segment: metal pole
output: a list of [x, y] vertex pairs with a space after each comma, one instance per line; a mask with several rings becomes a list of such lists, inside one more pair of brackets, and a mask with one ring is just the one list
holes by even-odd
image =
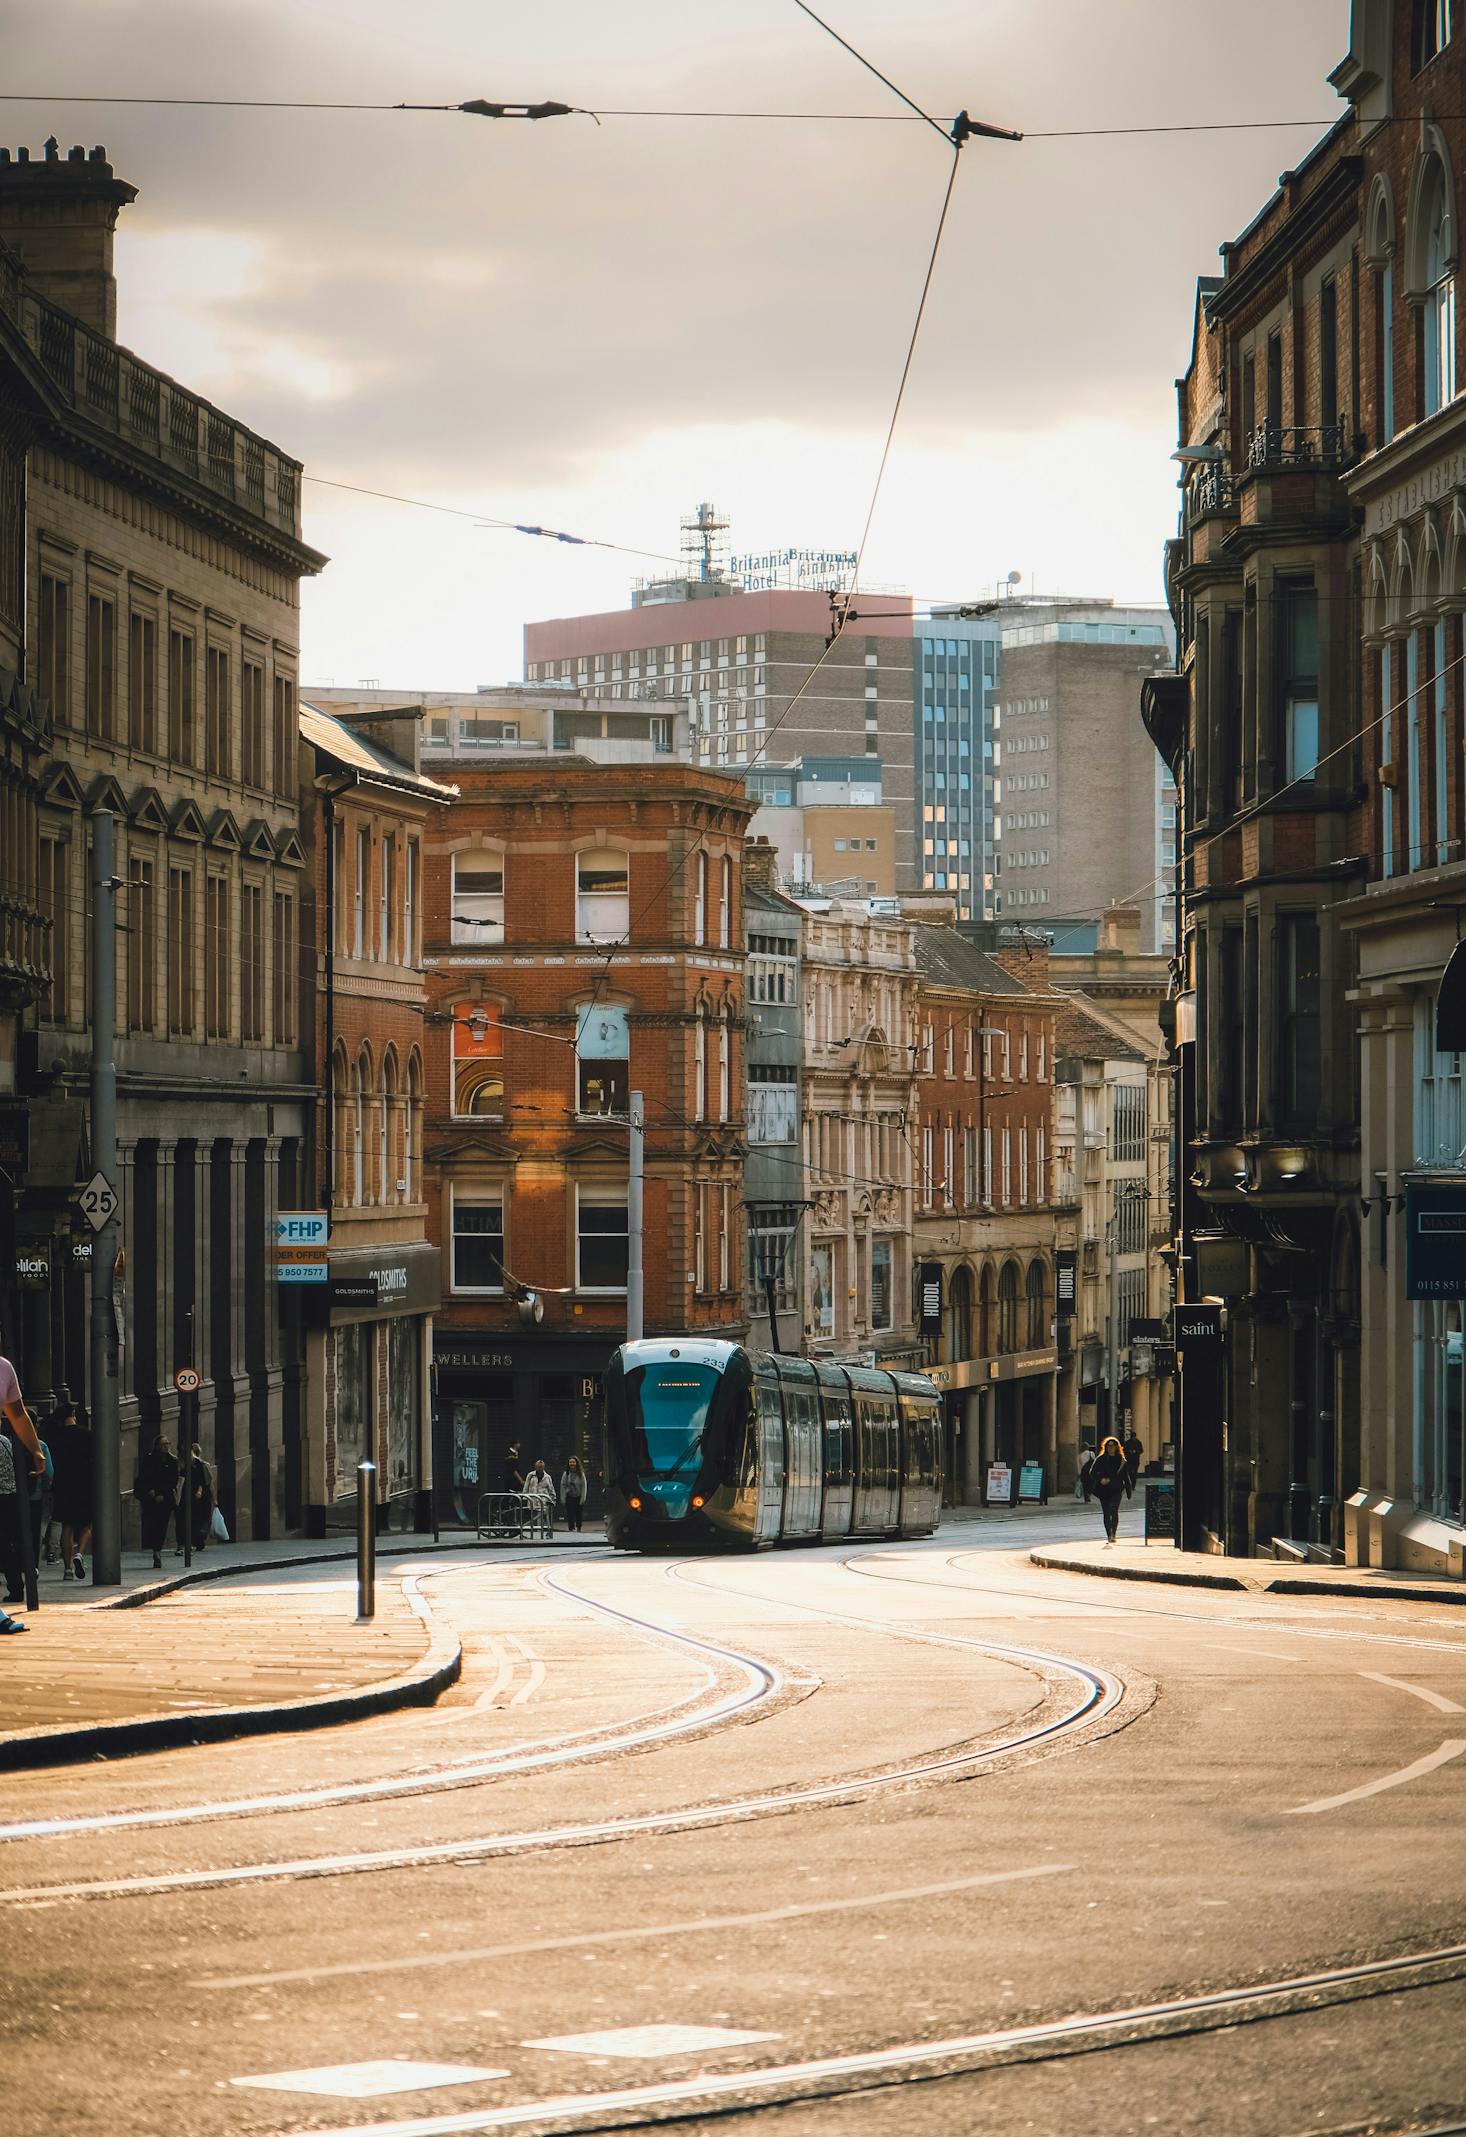
[[364, 1460], [357, 1467], [358, 1497], [358, 1623], [368, 1622], [374, 1617], [374, 1596], [376, 1541], [376, 1469], [372, 1461]]
[[627, 1314], [626, 1334], [628, 1342], [642, 1339], [644, 1328], [643, 1241], [643, 1192], [645, 1115], [643, 1093], [633, 1090], [630, 1095], [629, 1130]]
[[[182, 1488], [180, 1502], [181, 1543], [186, 1571], [191, 1568], [192, 1554], [191, 1530], [192, 1526], [193, 1457], [192, 1448], [197, 1428], [197, 1394], [182, 1393], [179, 1399], [180, 1456], [182, 1472]], [[185, 1364], [194, 1366], [194, 1307], [188, 1307], [185, 1318]]]
[[[118, 1399], [118, 1334], [114, 1318], [113, 1274], [118, 1245], [118, 1223], [115, 1211], [94, 1237], [90, 1274], [90, 1402], [94, 1497], [93, 1576], [96, 1585], [119, 1585], [121, 1578], [120, 1547], [121, 1510]], [[116, 1004], [115, 823], [112, 814], [101, 809], [92, 815], [90, 1024], [91, 1028], [90, 1139], [92, 1166], [115, 1188], [117, 1172], [115, 1031]]]

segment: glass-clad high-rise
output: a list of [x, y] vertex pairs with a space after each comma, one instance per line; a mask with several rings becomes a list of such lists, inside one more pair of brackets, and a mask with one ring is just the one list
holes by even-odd
[[922, 887], [954, 896], [960, 921], [996, 918], [995, 795], [992, 703], [998, 675], [1000, 627], [999, 617], [963, 618], [938, 612], [930, 619], [929, 634], [918, 636], [914, 698], [918, 852]]

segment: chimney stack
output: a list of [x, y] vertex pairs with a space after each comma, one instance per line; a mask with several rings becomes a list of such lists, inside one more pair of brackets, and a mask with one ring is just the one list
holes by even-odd
[[116, 285], [113, 270], [113, 235], [119, 211], [136, 197], [136, 188], [116, 178], [103, 147], [73, 147], [63, 160], [54, 137], [45, 143], [44, 160], [32, 162], [28, 150], [0, 149], [0, 238], [22, 256], [31, 287], [42, 297], [69, 312], [110, 340], [116, 339]]
[[744, 885], [770, 893], [776, 893], [779, 888], [778, 852], [766, 837], [759, 835], [745, 841], [742, 859], [742, 877]]

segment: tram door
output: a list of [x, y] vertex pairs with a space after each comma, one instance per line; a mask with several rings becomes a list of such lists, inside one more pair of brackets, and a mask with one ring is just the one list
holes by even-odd
[[898, 1418], [894, 1396], [858, 1388], [854, 1395], [856, 1439], [856, 1482], [853, 1529], [865, 1533], [885, 1533], [897, 1528], [899, 1516]]
[[757, 1386], [758, 1474], [754, 1540], [761, 1543], [774, 1540], [779, 1534], [782, 1514], [785, 1474], [784, 1421], [779, 1388], [776, 1381], [760, 1379]]
[[853, 1472], [853, 1417], [850, 1393], [843, 1381], [836, 1387], [821, 1374], [819, 1392], [823, 1413], [824, 1470], [823, 1487], [823, 1535], [828, 1541], [849, 1535], [851, 1529], [854, 1485]]
[[816, 1536], [819, 1528], [821, 1487], [820, 1428], [813, 1377], [808, 1384], [784, 1385], [783, 1392], [786, 1420], [786, 1459], [782, 1534], [787, 1538]]
[[900, 1521], [903, 1534], [924, 1533], [936, 1528], [940, 1513], [940, 1492], [939, 1413], [936, 1403], [903, 1391], [901, 1397], [903, 1456]]

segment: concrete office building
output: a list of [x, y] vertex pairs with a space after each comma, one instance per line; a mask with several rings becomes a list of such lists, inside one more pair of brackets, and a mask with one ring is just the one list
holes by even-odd
[[909, 596], [860, 595], [857, 616], [826, 656], [833, 609], [828, 593], [788, 588], [746, 593], [733, 580], [712, 578], [647, 587], [627, 610], [529, 623], [524, 636], [526, 675], [534, 683], [548, 682], [620, 703], [689, 701], [693, 726], [692, 757], [703, 768], [730, 772], [817, 759], [860, 757], [879, 764], [883, 798], [895, 806], [895, 885], [902, 892], [920, 889], [913, 710], [912, 605]]
[[1134, 717], [1141, 681], [1172, 663], [1174, 639], [1170, 617], [1164, 608], [1117, 608], [1105, 599], [1016, 602], [1002, 611], [1000, 676], [995, 711], [999, 768], [999, 907], [1003, 920], [1055, 931], [1057, 948], [1065, 947], [1063, 921], [1092, 924], [1112, 904], [1142, 904], [1142, 950], [1168, 946], [1174, 881], [1175, 791]]
[[611, 699], [588, 690], [520, 683], [480, 686], [476, 691], [426, 691], [415, 688], [312, 686], [308, 696], [324, 710], [348, 717], [415, 715], [420, 727], [419, 756], [424, 763], [501, 762], [557, 751], [571, 752], [595, 762], [661, 762], [688, 758], [691, 734], [686, 700]]

